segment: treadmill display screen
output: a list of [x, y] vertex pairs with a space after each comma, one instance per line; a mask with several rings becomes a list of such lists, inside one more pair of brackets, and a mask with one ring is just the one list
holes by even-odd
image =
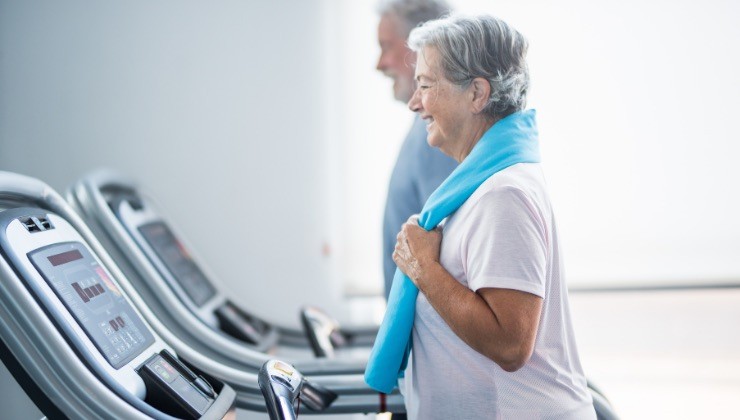
[[63, 253], [47, 257], [50, 263], [55, 267], [59, 265], [65, 264], [73, 261], [78, 260], [83, 258], [81, 253], [76, 250], [71, 250], [73, 251], [63, 252]]
[[29, 259], [83, 329], [87, 335], [113, 368], [118, 369], [133, 359], [154, 342], [154, 337], [97, 261], [83, 244], [76, 242], [70, 242], [41, 248], [28, 254]]
[[216, 290], [193, 260], [187, 251], [177, 239], [165, 223], [158, 221], [140, 226], [138, 230], [154, 251], [170, 273], [179, 284], [196, 306], [200, 307], [216, 294]]

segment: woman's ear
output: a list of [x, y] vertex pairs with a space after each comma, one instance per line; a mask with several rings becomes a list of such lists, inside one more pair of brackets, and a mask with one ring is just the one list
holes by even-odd
[[474, 79], [471, 83], [472, 93], [473, 96], [471, 105], [473, 112], [477, 114], [483, 111], [488, 102], [490, 95], [491, 91], [491, 87], [489, 82], [487, 79], [480, 77]]

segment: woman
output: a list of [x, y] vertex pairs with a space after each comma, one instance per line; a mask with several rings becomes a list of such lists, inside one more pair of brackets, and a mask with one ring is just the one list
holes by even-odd
[[[525, 38], [503, 21], [488, 16], [469, 18], [455, 17], [429, 22], [410, 33], [409, 45], [417, 54], [416, 78], [418, 86], [408, 106], [428, 123], [428, 143], [460, 162], [460, 166], [430, 199], [422, 213], [422, 225], [428, 224], [429, 214], [456, 196], [461, 202], [436, 229], [427, 231], [412, 217], [399, 232], [393, 260], [418, 288], [412, 335], [413, 350], [406, 374], [406, 401], [409, 418], [596, 419], [594, 409], [575, 345], [555, 223], [536, 152], [537, 136], [534, 111], [524, 111], [528, 81]], [[508, 150], [518, 149], [519, 157], [509, 159]], [[444, 196], [445, 188], [456, 191]], [[481, 182], [469, 181], [477, 175]]]

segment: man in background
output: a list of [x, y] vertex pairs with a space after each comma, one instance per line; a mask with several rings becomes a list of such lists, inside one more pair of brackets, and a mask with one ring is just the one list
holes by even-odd
[[[456, 166], [457, 162], [427, 144], [426, 123], [417, 115], [401, 147], [390, 181], [384, 216], [383, 231], [383, 264], [385, 287], [385, 297], [388, 298], [396, 267], [392, 257], [397, 235], [403, 225], [411, 215], [419, 213], [427, 199]], [[380, 2], [378, 9], [380, 20], [378, 28], [378, 41], [382, 51], [376, 68], [393, 80], [394, 99], [407, 103], [411, 98], [415, 89], [414, 77], [416, 56], [407, 46], [407, 37], [413, 28], [424, 22], [442, 17], [450, 12], [450, 7], [442, 0], [388, 0]]]

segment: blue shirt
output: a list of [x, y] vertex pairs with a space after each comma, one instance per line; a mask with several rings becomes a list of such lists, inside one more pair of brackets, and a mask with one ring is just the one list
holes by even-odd
[[433, 191], [443, 182], [458, 164], [455, 160], [445, 155], [439, 150], [428, 145], [427, 140], [426, 122], [417, 115], [414, 122], [401, 147], [390, 181], [384, 216], [383, 229], [383, 264], [385, 287], [385, 297], [388, 298], [396, 267], [392, 257], [397, 235], [402, 225], [412, 215], [420, 213], [424, 204]]

